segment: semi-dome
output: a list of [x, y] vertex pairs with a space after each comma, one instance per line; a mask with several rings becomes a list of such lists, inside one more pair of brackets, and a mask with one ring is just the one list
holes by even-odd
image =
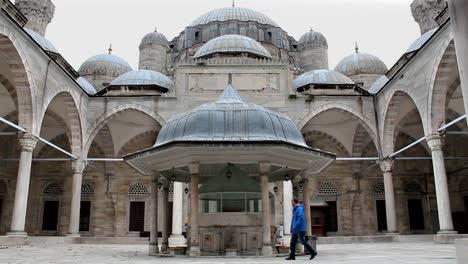
[[419, 50], [434, 34], [438, 29], [439, 28], [435, 28], [427, 32], [422, 35], [411, 44], [405, 53], [410, 53]]
[[168, 41], [166, 37], [161, 33], [160, 33], [155, 30], [154, 32], [151, 32], [144, 36], [140, 44], [140, 48], [146, 45], [157, 44], [164, 46], [166, 46], [168, 45]]
[[88, 94], [92, 95], [96, 94], [97, 91], [95, 87], [88, 81], [84, 78], [83, 77], [79, 77], [76, 81]]
[[168, 77], [158, 72], [149, 70], [138, 70], [136, 71], [132, 71], [125, 73], [117, 78], [111, 82], [110, 86], [120, 86], [135, 87], [140, 86], [150, 87], [161, 88], [165, 91], [172, 90], [174, 85], [173, 81]]
[[122, 74], [132, 70], [131, 66], [123, 59], [119, 57], [112, 54], [101, 54], [92, 57], [85, 61], [80, 67], [78, 71], [81, 76], [92, 74], [98, 74], [118, 76]]
[[199, 58], [209, 56], [218, 53], [248, 53], [257, 56], [265, 58], [272, 58], [271, 54], [268, 51], [262, 44], [258, 42], [251, 38], [245, 36], [239, 35], [225, 35], [212, 39], [206, 43], [198, 50], [194, 56], [194, 58]]
[[319, 45], [323, 46], [328, 47], [328, 44], [326, 38], [319, 32], [315, 31], [311, 29], [311, 30], [300, 37], [299, 41], [299, 45], [310, 45], [308, 44], [315, 45]]
[[354, 83], [350, 78], [338, 72], [330, 70], [324, 69], [319, 70], [313, 70], [305, 73], [297, 77], [293, 82], [293, 88], [296, 90], [309, 85], [353, 85]]
[[60, 53], [58, 51], [52, 43], [47, 39], [38, 33], [32, 30], [25, 28], [24, 28], [27, 33], [41, 46], [44, 50], [56, 53]]
[[191, 23], [189, 27], [195, 27], [195, 26], [208, 24], [212, 22], [238, 21], [247, 22], [256, 22], [260, 24], [264, 24], [273, 26], [278, 28], [278, 25], [271, 19], [265, 15], [257, 11], [251, 9], [238, 7], [227, 7], [213, 10], [201, 16]]
[[373, 55], [366, 53], [359, 52], [356, 46], [356, 52], [346, 57], [338, 63], [334, 70], [343, 74], [347, 76], [352, 76], [362, 74], [373, 74], [384, 75], [388, 70], [387, 66], [377, 57]]
[[386, 78], [385, 74], [384, 76], [382, 76], [374, 82], [368, 90], [369, 93], [374, 94], [375, 94], [381, 90], [386, 84], [389, 80], [387, 76]]
[[251, 103], [244, 102], [233, 86], [229, 85], [217, 101], [201, 105], [191, 111], [179, 114], [168, 120], [159, 133], [155, 146], [156, 147], [175, 142], [282, 142], [304, 147], [307, 147], [301, 132], [290, 118], [286, 116]]

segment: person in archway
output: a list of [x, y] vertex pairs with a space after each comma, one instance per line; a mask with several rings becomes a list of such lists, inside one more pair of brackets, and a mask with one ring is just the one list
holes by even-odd
[[295, 260], [296, 245], [298, 240], [304, 245], [305, 249], [309, 252], [311, 261], [318, 253], [305, 241], [305, 236], [307, 229], [304, 211], [304, 207], [303, 207], [296, 198], [291, 201], [293, 208], [293, 215], [291, 223], [291, 232], [292, 234], [290, 246], [290, 256], [285, 260]]

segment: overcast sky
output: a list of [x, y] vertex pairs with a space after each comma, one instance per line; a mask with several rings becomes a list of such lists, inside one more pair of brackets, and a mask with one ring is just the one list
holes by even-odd
[[[52, 0], [56, 6], [54, 19], [48, 28], [46, 36], [57, 48], [64, 57], [77, 69], [87, 58], [107, 51], [109, 43], [113, 43], [113, 53], [127, 60], [135, 70], [138, 66], [138, 46], [143, 36], [147, 33], [153, 31], [155, 27], [170, 40], [178, 35], [188, 25], [198, 17], [213, 9], [231, 6], [231, 0]], [[327, 38], [329, 45], [329, 60], [331, 70], [343, 58], [354, 51], [354, 42], [358, 42], [360, 51], [370, 53], [382, 59], [390, 68], [416, 38], [420, 35], [418, 26], [412, 17], [410, 7], [412, 0], [236, 0], [236, 6], [254, 9], [270, 17], [293, 37], [297, 39], [311, 28], [322, 33]]]

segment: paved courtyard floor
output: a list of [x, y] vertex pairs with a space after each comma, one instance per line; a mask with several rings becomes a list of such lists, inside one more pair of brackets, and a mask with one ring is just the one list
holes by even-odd
[[[193, 258], [158, 258], [147, 256], [147, 245], [103, 245], [61, 244], [59, 245], [35, 245], [0, 247], [0, 263], [83, 263], [87, 264], [98, 263], [130, 263], [134, 264], [153, 263], [258, 263], [285, 263], [284, 257], [264, 258], [257, 257], [243, 258], [219, 258], [215, 257]], [[319, 245], [319, 256], [311, 262], [304, 256], [298, 257], [294, 263], [316, 263], [329, 264], [333, 263], [346, 264], [378, 264], [395, 263], [456, 264], [454, 245], [438, 245], [428, 242], [421, 242], [405, 243], [399, 242], [397, 243], [349, 244]]]

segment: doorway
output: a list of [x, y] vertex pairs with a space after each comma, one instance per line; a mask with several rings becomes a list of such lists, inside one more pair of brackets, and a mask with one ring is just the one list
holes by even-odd
[[0, 228], [2, 224], [3, 214], [2, 214], [3, 212], [3, 198], [0, 197]]
[[80, 208], [80, 216], [79, 231], [89, 231], [90, 229], [90, 220], [91, 206], [91, 202], [89, 201], [81, 201]]
[[376, 200], [377, 221], [377, 223], [379, 232], [386, 231], [387, 229], [386, 209], [385, 201], [386, 200]]
[[144, 230], [145, 207], [145, 202], [139, 201], [132, 201], [134, 202], [130, 202], [130, 212], [129, 227], [129, 231], [134, 232], [143, 232]]
[[336, 232], [338, 231], [338, 227], [337, 208], [337, 202], [335, 201], [327, 201], [325, 202], [329, 205], [326, 208], [325, 222], [326, 232]]
[[408, 199], [408, 207], [410, 230], [423, 230], [425, 229], [424, 220], [424, 215], [422, 201], [421, 199]]
[[59, 208], [59, 201], [45, 201], [44, 204], [43, 215], [42, 230], [47, 231], [57, 231], [58, 218]]

